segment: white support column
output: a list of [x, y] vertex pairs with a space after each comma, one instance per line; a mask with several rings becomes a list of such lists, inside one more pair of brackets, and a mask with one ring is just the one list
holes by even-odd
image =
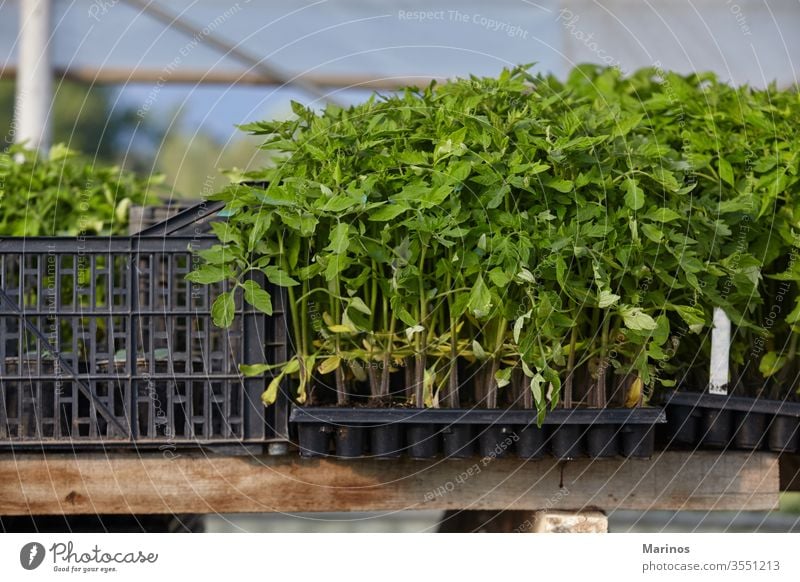
[[49, 45], [51, 30], [51, 0], [19, 0], [20, 20], [19, 37], [19, 59], [17, 71], [15, 114], [17, 118], [15, 139], [17, 143], [25, 142], [28, 147], [45, 150], [50, 146], [51, 135], [49, 118], [52, 100], [52, 68]]
[[731, 337], [731, 322], [722, 308], [714, 308], [711, 350], [711, 361], [709, 387], [709, 393], [726, 395], [729, 382], [729, 360]]

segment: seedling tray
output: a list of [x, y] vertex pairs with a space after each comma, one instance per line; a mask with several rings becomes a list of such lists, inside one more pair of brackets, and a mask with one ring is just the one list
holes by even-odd
[[549, 454], [561, 460], [586, 456], [600, 458], [621, 456], [646, 458], [652, 456], [654, 445], [654, 426], [667, 420], [661, 408], [612, 409], [558, 409], [548, 413], [541, 428], [536, 425], [536, 411], [513, 409], [444, 409], [302, 407], [292, 406], [289, 421], [296, 430], [300, 454], [307, 457], [334, 456], [342, 458], [365, 457], [392, 459], [407, 455], [412, 458], [427, 459], [440, 456], [451, 459], [482, 457], [502, 457], [514, 454], [521, 458], [534, 459]]
[[667, 423], [660, 427], [657, 435], [659, 443], [666, 448], [730, 448], [746, 450], [767, 449], [776, 452], [795, 452], [800, 449], [800, 403], [743, 397], [691, 392], [674, 392], [661, 399], [666, 407]]

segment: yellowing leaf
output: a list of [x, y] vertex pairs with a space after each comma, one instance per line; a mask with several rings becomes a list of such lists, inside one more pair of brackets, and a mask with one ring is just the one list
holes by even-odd
[[261, 375], [265, 372], [280, 366], [282, 364], [266, 364], [262, 363], [260, 364], [256, 364], [250, 365], [244, 364], [240, 364], [239, 367], [240, 372], [245, 376], [249, 377]]
[[642, 379], [638, 376], [636, 376], [628, 390], [624, 406], [627, 408], [633, 408], [639, 406], [642, 397], [643, 385]]
[[322, 361], [318, 367], [319, 372], [322, 374], [326, 374], [330, 373], [334, 371], [340, 366], [341, 360], [340, 356], [332, 356]]
[[262, 402], [265, 406], [269, 406], [275, 403], [279, 390], [281, 381], [283, 380], [285, 373], [282, 373], [272, 379], [266, 390], [262, 393], [261, 398]]
[[299, 361], [295, 358], [287, 363], [282, 372], [284, 374], [294, 374], [299, 370], [300, 366]]
[[344, 325], [340, 324], [335, 324], [333, 325], [329, 325], [328, 328], [331, 332], [339, 334], [345, 334], [354, 333], [354, 331], [348, 327]]

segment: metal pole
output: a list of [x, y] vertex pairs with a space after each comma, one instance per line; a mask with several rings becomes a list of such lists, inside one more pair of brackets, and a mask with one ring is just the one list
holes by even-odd
[[17, 121], [15, 143], [25, 142], [28, 147], [45, 150], [50, 146], [51, 134], [49, 118], [52, 101], [52, 70], [49, 46], [51, 29], [50, 24], [51, 4], [50, 0], [19, 0], [20, 18], [20, 42], [18, 75], [16, 85], [16, 111]]

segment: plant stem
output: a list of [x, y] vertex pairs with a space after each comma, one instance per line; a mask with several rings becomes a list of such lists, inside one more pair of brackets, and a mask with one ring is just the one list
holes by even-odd
[[577, 323], [572, 327], [570, 339], [570, 351], [568, 357], [565, 384], [564, 382], [563, 407], [568, 409], [572, 407], [573, 387], [573, 383], [575, 363], [575, 355], [578, 332]]
[[798, 344], [798, 334], [792, 333], [789, 347], [786, 353], [786, 362], [780, 372], [776, 376], [772, 383], [769, 393], [769, 398], [774, 399], [782, 399], [781, 391], [789, 384], [789, 388], [787, 394], [791, 394], [791, 385], [789, 378], [794, 367], [793, 364], [797, 350]]
[[391, 357], [393, 349], [396, 320], [392, 315], [389, 330], [388, 348], [384, 352], [380, 391], [381, 396], [385, 397], [389, 395], [390, 381], [390, 373]]
[[343, 362], [336, 368], [335, 375], [337, 398], [337, 405], [342, 406], [346, 406], [349, 402], [349, 397], [346, 389]]
[[410, 357], [406, 357], [404, 360], [404, 370], [405, 390], [405, 394], [408, 401], [414, 403], [414, 386], [415, 372], [414, 360]]
[[600, 360], [594, 397], [594, 403], [597, 408], [604, 408], [606, 405], [606, 381], [608, 364], [607, 359], [608, 339], [611, 315], [607, 313], [603, 319], [601, 342]]
[[373, 320], [373, 331], [377, 331], [377, 316], [376, 312], [378, 295], [378, 288], [377, 265], [373, 259], [371, 265], [372, 281], [372, 285], [370, 301], [370, 308]]
[[[301, 333], [304, 335], [301, 342], [304, 352], [310, 349], [310, 331], [308, 327], [308, 301], [304, 299], [301, 308]], [[308, 288], [308, 281], [304, 279], [302, 286], [303, 294], [306, 295]]]
[[415, 406], [419, 408], [424, 408], [424, 375], [426, 363], [427, 339], [426, 318], [427, 320], [427, 301], [425, 295], [424, 274], [425, 250], [426, 248], [420, 240], [420, 255], [418, 267], [419, 273], [418, 277], [419, 289], [419, 311], [417, 320], [424, 329], [415, 335], [415, 379], [414, 394]]
[[524, 409], [531, 409], [534, 407], [533, 396], [530, 387], [522, 370], [521, 367], [516, 367], [512, 373], [512, 382], [518, 399], [521, 395], [521, 404]]
[[[447, 310], [450, 330], [450, 360], [447, 373], [448, 375], [448, 386], [444, 402], [444, 406], [448, 408], [458, 408], [460, 404], [459, 391], [457, 340], [456, 336], [457, 325], [452, 313], [452, 300], [449, 294], [445, 297], [445, 303]], [[446, 289], [452, 288], [452, 275], [448, 272], [446, 279]]]
[[496, 375], [499, 369], [503, 343], [505, 339], [505, 335], [507, 323], [503, 317], [496, 320], [496, 324], [494, 348], [491, 360], [491, 366], [489, 369], [489, 375], [487, 382], [486, 409], [492, 409], [497, 408], [498, 392], [499, 389]]
[[[349, 397], [346, 386], [344, 368], [344, 359], [341, 358], [341, 351], [339, 334], [335, 334], [334, 345], [335, 355], [340, 357], [341, 363], [336, 369], [335, 373], [335, 377], [337, 400], [337, 405], [342, 406], [346, 406], [349, 401]], [[336, 324], [340, 322], [340, 312], [339, 299], [335, 298], [339, 296], [339, 280], [338, 276], [328, 282], [330, 292], [330, 300], [331, 316]]]
[[448, 392], [445, 401], [445, 405], [450, 408], [456, 408], [460, 407], [459, 388], [458, 363], [457, 343], [455, 337], [457, 328], [455, 319], [451, 319], [450, 363], [448, 375]]

